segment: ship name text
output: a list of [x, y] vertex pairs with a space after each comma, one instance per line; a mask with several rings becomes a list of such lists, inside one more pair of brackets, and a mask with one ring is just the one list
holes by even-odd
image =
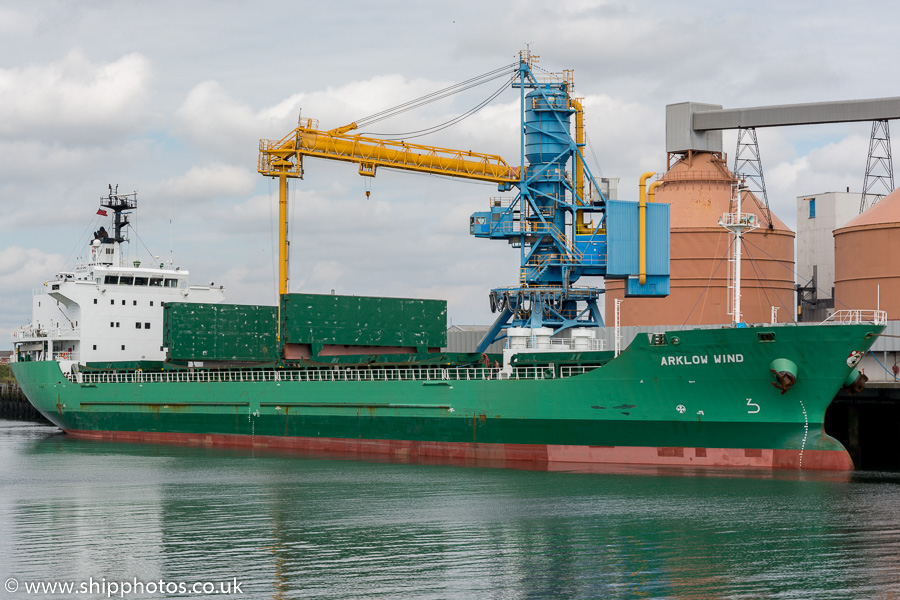
[[676, 356], [661, 356], [661, 366], [702, 365], [711, 364], [743, 363], [744, 359], [743, 354], [715, 354], [711, 356], [712, 360], [710, 360], [710, 355]]

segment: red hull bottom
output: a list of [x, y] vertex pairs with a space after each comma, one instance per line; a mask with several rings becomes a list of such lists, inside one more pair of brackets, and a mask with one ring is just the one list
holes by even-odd
[[130, 442], [185, 444], [203, 446], [242, 447], [316, 453], [383, 456], [402, 459], [427, 459], [465, 464], [472, 464], [477, 461], [508, 463], [510, 467], [524, 467], [529, 464], [555, 470], [554, 465], [626, 465], [789, 469], [849, 471], [855, 469], [847, 451], [720, 448], [596, 446], [462, 443], [394, 440], [228, 435], [154, 432], [70, 430], [66, 432], [77, 438]]

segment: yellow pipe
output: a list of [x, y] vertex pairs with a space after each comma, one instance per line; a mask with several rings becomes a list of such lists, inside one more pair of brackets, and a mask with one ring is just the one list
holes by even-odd
[[[577, 148], [581, 148], [585, 145], [584, 136], [584, 121], [583, 108], [579, 100], [572, 98], [570, 101], [572, 106], [575, 110], [575, 140]], [[574, 156], [575, 166], [575, 189], [581, 204], [584, 204], [584, 181], [583, 164], [581, 160]]]
[[646, 282], [646, 264], [647, 260], [646, 253], [647, 240], [646, 229], [646, 204], [647, 200], [646, 193], [646, 181], [656, 173], [652, 172], [646, 172], [641, 176], [639, 186], [640, 193], [639, 194], [639, 284], [643, 286]]
[[[583, 148], [585, 144], [584, 133], [584, 120], [583, 107], [579, 100], [572, 98], [570, 100], [571, 105], [575, 110], [575, 139], [576, 145], [579, 149]], [[584, 205], [584, 174], [583, 163], [577, 155], [572, 158], [575, 164], [575, 189], [579, 200], [577, 204]], [[576, 225], [576, 234], [587, 234], [591, 232], [591, 227], [584, 222], [584, 213], [579, 210]]]
[[658, 187], [662, 185], [663, 181], [656, 181], [651, 184], [647, 189], [648, 198], [648, 202], [652, 203], [655, 202], [655, 192]]

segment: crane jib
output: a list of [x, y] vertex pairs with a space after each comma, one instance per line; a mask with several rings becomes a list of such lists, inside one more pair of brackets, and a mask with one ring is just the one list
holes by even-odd
[[276, 159], [289, 159], [294, 156], [306, 156], [345, 161], [372, 166], [379, 166], [502, 183], [515, 183], [519, 181], [519, 169], [510, 165], [500, 156], [475, 152], [443, 148], [339, 133], [309, 129], [299, 128], [281, 141], [261, 149], [261, 154], [267, 155], [268, 161], [261, 156], [261, 172], [268, 174], [262, 165], [271, 165]]

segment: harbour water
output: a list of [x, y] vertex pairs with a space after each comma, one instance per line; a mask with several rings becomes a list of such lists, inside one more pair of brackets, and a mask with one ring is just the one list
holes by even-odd
[[[76, 597], [400, 598], [623, 598], [817, 598], [900, 598], [900, 473], [805, 474], [783, 471], [695, 471], [651, 468], [611, 469], [595, 473], [423, 464], [162, 445], [139, 445], [75, 440], [43, 425], [0, 420], [0, 580], [6, 582], [0, 598], [73, 597], [49, 592], [28, 593], [26, 587], [36, 582], [96, 585]], [[156, 584], [185, 584], [175, 593], [158, 593]]]

